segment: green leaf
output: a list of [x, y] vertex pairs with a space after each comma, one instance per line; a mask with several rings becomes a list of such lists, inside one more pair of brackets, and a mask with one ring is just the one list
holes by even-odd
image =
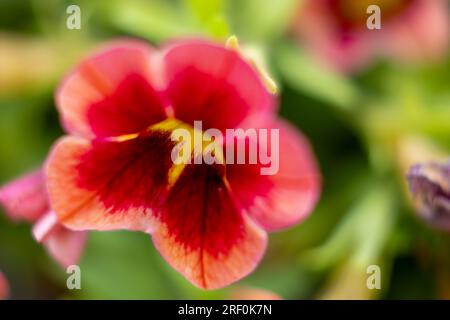
[[294, 88], [322, 101], [345, 110], [350, 110], [355, 104], [359, 94], [357, 89], [352, 82], [347, 79], [343, 76], [326, 69], [315, 62], [312, 58], [299, 48], [291, 44], [280, 44], [275, 54], [276, 63], [282, 75], [289, 84]]
[[390, 185], [385, 185], [380, 183], [372, 186], [356, 202], [339, 224], [329, 238], [324, 244], [301, 255], [301, 259], [310, 263], [313, 268], [320, 270], [324, 270], [331, 267], [346, 258], [350, 261], [352, 265], [366, 267], [371, 264], [378, 263], [389, 236], [396, 222], [394, 194]]
[[386, 244], [389, 236], [394, 227], [397, 216], [394, 197], [395, 193], [390, 185], [385, 185], [382, 184], [374, 186], [366, 195], [354, 210], [359, 212], [359, 218], [355, 226], [353, 242], [354, 248], [351, 259], [356, 264], [366, 267], [371, 264], [374, 264], [378, 262]]
[[122, 30], [157, 42], [166, 40], [175, 37], [186, 35], [198, 34], [201, 31], [189, 23], [187, 18], [181, 9], [164, 1], [154, 0], [147, 1], [137, 0], [132, 2], [116, 1], [107, 2], [103, 10], [98, 10], [103, 14], [107, 11], [106, 19], [108, 23]]
[[229, 26], [224, 12], [225, 10], [224, 4], [222, 0], [210, 0], [206, 1], [202, 0], [184, 0], [185, 4], [188, 9], [192, 14], [200, 27], [211, 35], [215, 37], [223, 39], [229, 35]]
[[230, 2], [233, 8], [232, 14], [236, 27], [236, 33], [250, 41], [269, 41], [281, 35], [288, 27], [295, 15], [299, 2], [298, 0], [283, 0], [271, 1], [249, 0], [234, 0]]
[[167, 275], [166, 269], [170, 268], [155, 250], [148, 234], [133, 232], [90, 232], [88, 248], [80, 264], [82, 289], [75, 293], [85, 299], [121, 299], [125, 297], [129, 299], [175, 299], [180, 298], [180, 292], [178, 287]]

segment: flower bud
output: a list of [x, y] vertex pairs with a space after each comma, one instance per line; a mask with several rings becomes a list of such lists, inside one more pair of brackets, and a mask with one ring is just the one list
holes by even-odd
[[431, 225], [439, 229], [450, 230], [450, 160], [446, 163], [439, 163], [433, 162], [415, 165], [408, 172], [407, 177], [411, 193], [412, 193], [416, 209], [422, 218]]

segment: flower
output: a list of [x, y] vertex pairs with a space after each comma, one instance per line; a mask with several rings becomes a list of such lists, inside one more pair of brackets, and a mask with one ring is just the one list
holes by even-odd
[[282, 298], [277, 294], [268, 290], [258, 288], [248, 287], [239, 287], [241, 288], [237, 288], [231, 293], [230, 298], [230, 300], [282, 300]]
[[9, 294], [9, 287], [8, 282], [6, 278], [0, 270], [0, 300], [4, 300], [8, 298]]
[[0, 190], [0, 204], [4, 207], [6, 212], [11, 219], [15, 221], [24, 221], [34, 223], [33, 233], [37, 241], [42, 243], [50, 255], [61, 265], [65, 267], [77, 263], [83, 250], [86, 240], [86, 234], [83, 232], [75, 232], [71, 231], [59, 224], [55, 214], [50, 210], [42, 170], [39, 169], [3, 186]]
[[[448, 2], [443, 0], [319, 0], [306, 0], [301, 10], [293, 30], [312, 52], [328, 64], [338, 70], [350, 72], [359, 70], [375, 58], [382, 55], [391, 57], [401, 61], [427, 61], [441, 57], [448, 50], [449, 40], [450, 20], [448, 10]], [[381, 16], [381, 29], [370, 30], [365, 23], [370, 16], [366, 10], [371, 5], [376, 5], [380, 8]]]
[[[61, 223], [74, 230], [111, 230], [124, 229], [142, 231], [151, 234], [155, 246], [170, 265], [198, 287], [209, 289], [223, 287], [249, 274], [262, 258], [267, 242], [267, 232], [290, 226], [305, 218], [312, 210], [318, 197], [320, 181], [318, 170], [308, 142], [298, 131], [276, 116], [275, 98], [268, 91], [256, 70], [234, 50], [205, 40], [181, 40], [168, 44], [160, 52], [141, 41], [124, 39], [109, 44], [85, 60], [68, 75], [56, 92], [56, 103], [68, 135], [56, 143], [46, 165], [46, 173], [50, 202]], [[222, 132], [229, 128], [280, 128], [280, 162], [278, 175], [260, 175], [259, 164], [174, 164], [170, 156], [175, 144], [170, 135], [177, 128], [182, 127], [192, 131], [193, 121], [202, 121], [203, 129], [216, 128]]]
[[417, 164], [411, 168], [407, 175], [409, 186], [414, 199], [415, 206], [418, 212], [425, 221], [437, 228], [445, 230], [450, 230], [450, 162], [444, 163], [431, 162], [423, 164]]

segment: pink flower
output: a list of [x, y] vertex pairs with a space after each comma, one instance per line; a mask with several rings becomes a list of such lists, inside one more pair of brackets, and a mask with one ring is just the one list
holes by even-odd
[[230, 296], [230, 300], [282, 300], [282, 298], [277, 294], [268, 290], [250, 287], [241, 287], [243, 288], [238, 288], [233, 291]]
[[83, 232], [74, 232], [67, 229], [58, 223], [56, 216], [50, 209], [42, 171], [37, 170], [22, 177], [6, 185], [0, 189], [0, 204], [4, 207], [6, 212], [11, 219], [15, 221], [24, 221], [34, 223], [33, 233], [37, 241], [42, 243], [50, 255], [61, 265], [65, 267], [77, 263], [83, 250], [86, 240], [86, 234]]
[[[174, 42], [157, 51], [141, 41], [123, 40], [108, 45], [81, 63], [63, 82], [56, 95], [56, 100], [62, 121], [69, 135], [61, 139], [55, 146], [47, 163], [47, 183], [51, 205], [63, 224], [74, 230], [108, 230], [125, 229], [149, 232], [156, 247], [169, 264], [198, 287], [210, 289], [226, 286], [250, 273], [262, 258], [267, 242], [267, 232], [290, 226], [305, 218], [313, 208], [319, 193], [320, 178], [313, 155], [307, 141], [297, 130], [276, 117], [275, 99], [267, 90], [255, 69], [236, 52], [217, 44], [199, 40]], [[170, 136], [176, 127], [191, 128], [195, 120], [202, 120], [204, 130], [217, 127], [222, 132], [229, 128], [280, 128], [280, 162], [278, 175], [260, 176], [260, 165], [240, 164], [196, 164], [174, 165], [170, 154], [175, 145]]]
[[[388, 56], [401, 61], [427, 61], [438, 58], [447, 52], [450, 34], [450, 20], [448, 8], [448, 1], [444, 0], [323, 0], [306, 0], [301, 10], [295, 26], [295, 31], [313, 53], [325, 62], [339, 70], [346, 71], [355, 71], [363, 67], [378, 56]], [[370, 14], [365, 12], [370, 5], [378, 5], [381, 10], [381, 30], [369, 30], [365, 24]]]
[[8, 282], [6, 278], [0, 270], [0, 300], [4, 300], [8, 298], [9, 294], [9, 287]]

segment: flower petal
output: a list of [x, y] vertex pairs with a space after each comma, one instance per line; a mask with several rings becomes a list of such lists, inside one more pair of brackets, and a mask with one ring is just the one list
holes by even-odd
[[261, 258], [265, 250], [267, 239], [266, 233], [245, 217], [235, 204], [223, 180], [223, 168], [211, 165], [187, 165], [171, 190], [165, 205], [160, 214], [161, 226], [154, 231], [153, 236], [154, 244], [171, 266], [183, 275], [195, 285], [205, 289], [213, 289], [222, 287], [240, 279], [252, 271]]
[[426, 0], [417, 0], [412, 2], [408, 10], [400, 17], [391, 23], [387, 28], [383, 30], [383, 38], [384, 42], [382, 46], [387, 53], [398, 60], [403, 61], [417, 62], [421, 60], [427, 62], [434, 59], [443, 57], [448, 50], [450, 43], [450, 15], [448, 9], [448, 1], [444, 0], [436, 0], [432, 1]]
[[156, 131], [147, 133], [136, 138], [123, 141], [115, 141], [95, 140], [90, 142], [81, 138], [69, 137], [64, 138], [58, 142], [50, 156], [47, 167], [48, 188], [53, 210], [56, 212], [61, 222], [72, 229], [79, 230], [92, 229], [101, 230], [124, 229], [139, 230], [148, 232], [152, 229], [153, 221], [153, 211], [165, 189], [168, 183], [168, 173], [172, 165], [171, 154], [173, 144], [170, 140], [170, 133]]
[[235, 127], [249, 115], [256, 113], [266, 113], [274, 111], [275, 101], [264, 85], [255, 69], [242, 59], [237, 52], [209, 42], [197, 40], [193, 41], [180, 42], [169, 47], [164, 57], [166, 68], [167, 94], [175, 113], [175, 117], [191, 125], [197, 120], [203, 121], [204, 128], [215, 128], [222, 130]]
[[33, 234], [37, 241], [43, 243], [50, 256], [63, 267], [67, 267], [74, 264], [77, 264], [81, 256], [85, 246], [87, 238], [87, 232], [72, 231], [66, 228], [59, 223], [56, 214], [53, 212], [49, 212], [36, 223], [33, 228]]
[[48, 201], [42, 170], [37, 170], [7, 184], [0, 189], [0, 204], [4, 207], [6, 212], [11, 219], [19, 221], [25, 220], [31, 222], [37, 219], [48, 211]]
[[37, 242], [42, 242], [58, 225], [58, 218], [55, 213], [50, 211], [42, 216], [41, 218], [37, 220], [33, 227], [32, 233]]
[[44, 242], [44, 245], [50, 256], [63, 267], [67, 267], [78, 263], [81, 257], [85, 247], [87, 238], [87, 232], [79, 231], [73, 231], [66, 228], [61, 225], [59, 225], [57, 229], [52, 232]]
[[9, 287], [8, 282], [6, 278], [3, 274], [4, 273], [0, 272], [0, 300], [4, 300], [8, 298], [9, 294]]
[[[295, 30], [315, 56], [321, 57], [324, 62], [341, 71], [348, 72], [358, 71], [376, 57], [386, 55], [403, 62], [414, 62], [421, 61], [428, 62], [432, 59], [442, 57], [449, 49], [450, 19], [447, 0], [432, 0], [396, 1], [392, 4], [384, 3], [379, 3], [383, 14], [382, 28], [378, 30], [369, 30], [366, 26], [366, 6], [358, 1], [335, 1], [307, 0], [301, 10], [295, 26]], [[361, 20], [353, 21], [345, 21], [349, 18], [348, 14], [360, 16]], [[351, 11], [346, 14], [340, 10], [344, 6], [348, 7], [344, 11]]]
[[109, 45], [98, 53], [82, 62], [65, 80], [57, 91], [56, 98], [57, 106], [61, 114], [63, 124], [69, 133], [86, 137], [108, 137], [140, 132], [152, 124], [163, 120], [166, 116], [160, 95], [150, 83], [159, 75], [151, 63], [152, 48], [142, 42], [134, 40], [126, 40]]
[[[260, 164], [233, 164], [227, 164], [227, 177], [234, 195], [242, 207], [248, 212], [249, 216], [261, 225], [265, 230], [270, 231], [281, 229], [293, 225], [306, 217], [313, 209], [320, 193], [320, 174], [310, 146], [306, 139], [294, 128], [286, 122], [281, 120], [275, 120], [270, 123], [252, 123], [255, 128], [279, 129], [279, 158], [278, 163], [279, 171], [272, 175], [262, 175], [261, 170], [264, 166]], [[273, 152], [272, 161], [276, 160], [275, 149], [269, 144], [269, 154]], [[259, 144], [260, 149], [265, 146]]]
[[305, 1], [295, 22], [294, 31], [301, 39], [305, 40], [303, 44], [310, 52], [312, 56], [318, 57], [321, 63], [337, 71], [348, 72], [356, 71], [367, 64], [374, 55], [375, 51], [373, 47], [371, 34], [374, 32], [366, 29], [342, 28], [336, 18], [335, 8], [330, 5], [330, 1], [315, 0], [313, 1]]
[[258, 288], [248, 287], [239, 287], [232, 292], [230, 296], [230, 300], [282, 300], [282, 298], [277, 294], [268, 290]]

